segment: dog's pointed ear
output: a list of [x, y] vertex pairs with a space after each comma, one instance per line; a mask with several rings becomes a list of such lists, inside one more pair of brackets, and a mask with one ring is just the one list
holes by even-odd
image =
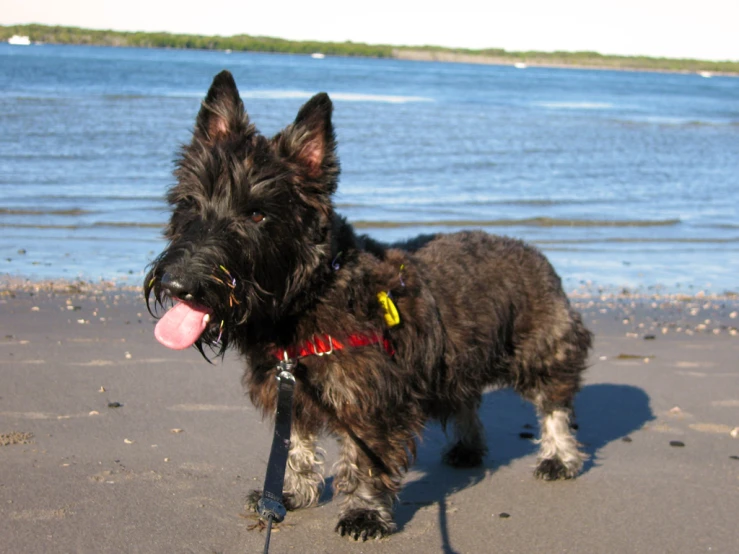
[[232, 134], [244, 130], [248, 127], [248, 117], [232, 74], [226, 70], [222, 70], [214, 79], [200, 110], [196, 120], [195, 137], [200, 141], [211, 144], [217, 143]]
[[335, 177], [338, 172], [338, 162], [335, 155], [336, 142], [332, 119], [333, 105], [327, 93], [319, 93], [310, 99], [300, 110], [293, 124], [286, 129], [277, 137], [280, 153], [294, 163], [298, 165], [309, 178], [323, 181], [330, 188], [326, 192], [333, 193], [335, 188]]

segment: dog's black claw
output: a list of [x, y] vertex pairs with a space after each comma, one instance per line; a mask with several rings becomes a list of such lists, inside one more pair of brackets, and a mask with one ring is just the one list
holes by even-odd
[[390, 534], [394, 531], [395, 527], [393, 523], [385, 521], [376, 510], [372, 510], [356, 509], [349, 512], [342, 517], [334, 530], [342, 536], [348, 536], [357, 541], [361, 538], [363, 542], [370, 538], [379, 539]]
[[450, 466], [458, 468], [472, 468], [482, 465], [485, 452], [465, 445], [459, 441], [446, 451], [443, 457], [443, 462]]
[[548, 481], [574, 478], [575, 474], [558, 458], [553, 458], [551, 459], [545, 459], [540, 462], [534, 473], [536, 477]]

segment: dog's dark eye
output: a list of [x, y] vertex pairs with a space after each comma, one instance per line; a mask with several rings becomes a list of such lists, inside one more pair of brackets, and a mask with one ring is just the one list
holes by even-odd
[[262, 222], [265, 218], [265, 217], [263, 213], [258, 211], [254, 211], [250, 216], [251, 221], [255, 222], [253, 223], [258, 223]]

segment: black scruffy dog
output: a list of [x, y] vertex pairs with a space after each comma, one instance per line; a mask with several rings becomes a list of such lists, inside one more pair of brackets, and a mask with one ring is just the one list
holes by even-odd
[[509, 385], [534, 404], [540, 416], [541, 436], [536, 476], [548, 480], [576, 477], [585, 457], [571, 431], [572, 404], [585, 368], [591, 335], [570, 305], [555, 271], [539, 251], [516, 240], [475, 232], [420, 237], [405, 244], [384, 245], [355, 234], [351, 226], [335, 213], [332, 201], [339, 175], [331, 102], [325, 93], [317, 94], [301, 108], [294, 122], [270, 139], [258, 133], [248, 117], [230, 72], [217, 74], [198, 114], [191, 143], [183, 147], [175, 173], [177, 182], [167, 193], [173, 212], [165, 233], [170, 245], [153, 263], [143, 287], [148, 304], [153, 293], [154, 305], [175, 303], [159, 320], [154, 334], [169, 348], [209, 347], [220, 353], [234, 345], [247, 363], [243, 382], [254, 404], [269, 416], [274, 413], [277, 393], [276, 364], [286, 356], [297, 361], [293, 427], [285, 487], [285, 507], [293, 510], [316, 504], [324, 481], [315, 442], [321, 433], [331, 433], [341, 442], [333, 487], [343, 503], [336, 531], [356, 539], [379, 538], [394, 531], [392, 510], [405, 473], [415, 454], [415, 442], [429, 419], [452, 423], [454, 437], [443, 458], [454, 467], [481, 465], [487, 450], [478, 410], [484, 389]]

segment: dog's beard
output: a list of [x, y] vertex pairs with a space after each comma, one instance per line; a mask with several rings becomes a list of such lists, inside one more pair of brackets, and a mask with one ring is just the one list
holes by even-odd
[[186, 300], [172, 296], [161, 284], [165, 264], [156, 261], [147, 278], [144, 288], [144, 293], [148, 310], [151, 315], [159, 320], [155, 328], [155, 337], [160, 343], [169, 348], [180, 350], [194, 345], [208, 361], [212, 358], [205, 354], [205, 348], [209, 349], [216, 357], [224, 354], [229, 344], [229, 340], [235, 329], [247, 321], [254, 299], [250, 297], [247, 286], [229, 272], [228, 276], [221, 274], [228, 271], [218, 266], [218, 271], [203, 278], [198, 289], [202, 292], [195, 298]]

